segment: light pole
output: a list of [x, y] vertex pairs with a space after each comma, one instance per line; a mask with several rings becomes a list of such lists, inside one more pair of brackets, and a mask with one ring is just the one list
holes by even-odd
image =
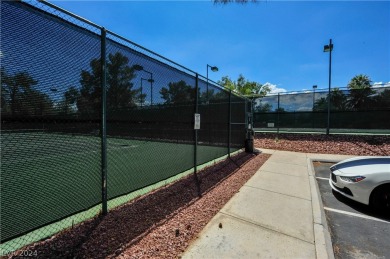
[[329, 78], [328, 95], [328, 108], [327, 121], [327, 125], [326, 134], [329, 135], [330, 123], [330, 104], [331, 98], [330, 100], [331, 78], [331, 60], [333, 47], [332, 40], [331, 38], [330, 41], [329, 45], [325, 45], [323, 51], [325, 52], [329, 52]]
[[141, 79], [141, 96], [140, 94], [141, 98], [141, 108], [143, 105], [144, 100], [143, 95], [143, 81], [148, 81], [148, 79], [142, 78]]
[[[143, 71], [150, 74], [150, 79], [146, 80], [149, 82], [150, 82], [151, 86], [151, 105], [153, 105], [153, 81], [154, 83], [153, 77], [153, 73], [144, 69], [143, 66], [137, 64], [133, 66], [134, 70], [141, 71]], [[141, 93], [142, 91], [142, 77], [141, 79]]]
[[317, 89], [317, 85], [313, 85], [313, 101], [312, 114], [311, 112], [312, 120], [311, 118], [312, 122], [312, 127], [314, 130], [314, 121], [315, 113], [314, 115], [315, 100], [315, 90]]
[[315, 90], [317, 89], [317, 85], [313, 85], [313, 106], [312, 111], [314, 111], [315, 97]]
[[151, 101], [150, 103], [152, 107], [153, 104], [153, 84], [154, 80], [153, 79], [153, 73], [145, 70], [144, 68], [143, 71], [150, 74], [150, 79], [146, 80], [149, 82], [150, 82], [151, 86]]
[[211, 66], [207, 64], [207, 69], [206, 67], [207, 71], [207, 81], [206, 92], [207, 102], [209, 101], [208, 98], [208, 91], [209, 93], [208, 86], [208, 72], [210, 67], [211, 71], [216, 72], [218, 71], [218, 67], [216, 66]]

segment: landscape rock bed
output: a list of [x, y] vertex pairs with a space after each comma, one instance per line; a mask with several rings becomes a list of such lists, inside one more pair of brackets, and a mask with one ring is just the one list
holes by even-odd
[[336, 135], [314, 134], [284, 134], [256, 133], [255, 140], [255, 146], [259, 148], [272, 149], [307, 153], [330, 154], [365, 156], [390, 156], [390, 135], [374, 135], [368, 136], [364, 135]]
[[202, 197], [199, 198], [193, 174], [141, 197], [110, 211], [107, 216], [94, 218], [45, 240], [36, 243], [22, 249], [23, 250], [37, 251], [38, 258], [178, 258], [212, 218], [229, 200], [256, 172], [261, 165], [268, 159], [269, 155], [263, 154], [258, 155], [241, 153], [236, 156], [206, 168], [198, 173], [201, 184]]

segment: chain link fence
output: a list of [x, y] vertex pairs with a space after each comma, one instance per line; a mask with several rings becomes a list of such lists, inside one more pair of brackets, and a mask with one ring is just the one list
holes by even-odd
[[[25, 245], [52, 235], [66, 228], [114, 208], [136, 197], [190, 173], [195, 173], [198, 167], [243, 148], [245, 142], [246, 118], [250, 101], [221, 87], [192, 71], [118, 35], [45, 2], [6, 1], [1, 4], [1, 172], [1, 254], [5, 255]], [[200, 114], [200, 129], [194, 129], [194, 114]]]
[[[254, 105], [254, 127], [257, 132], [317, 132], [321, 133], [326, 132], [328, 125], [328, 91], [322, 90], [313, 92], [293, 93], [282, 93], [252, 100]], [[333, 88], [330, 93], [329, 133], [365, 133], [390, 134], [390, 91], [390, 87], [380, 87], [378, 88], [354, 89], [345, 89]]]

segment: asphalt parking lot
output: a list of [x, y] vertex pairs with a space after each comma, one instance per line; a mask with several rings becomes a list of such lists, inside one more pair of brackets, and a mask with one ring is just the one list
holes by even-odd
[[330, 167], [334, 163], [313, 162], [319, 188], [328, 224], [330, 230], [335, 258], [390, 258], [390, 216], [376, 213], [368, 206], [356, 202], [348, 199], [332, 190], [328, 182], [330, 174]]

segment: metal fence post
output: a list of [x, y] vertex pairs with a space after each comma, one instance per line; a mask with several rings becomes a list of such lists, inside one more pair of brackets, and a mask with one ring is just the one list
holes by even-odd
[[102, 100], [101, 101], [102, 107], [101, 114], [101, 166], [102, 188], [101, 192], [102, 198], [102, 214], [105, 215], [107, 214], [107, 134], [106, 130], [107, 126], [107, 111], [106, 88], [106, 31], [103, 26], [101, 29], [101, 96]]
[[245, 101], [245, 126], [247, 130], [248, 126], [248, 118], [247, 120], [248, 114], [248, 102], [246, 98]]
[[277, 112], [278, 110], [277, 115], [277, 138], [279, 134], [279, 130], [280, 126], [279, 128], [280, 120], [280, 93], [278, 93], [278, 105]]
[[255, 103], [255, 98], [252, 98], [251, 103], [250, 109], [251, 119], [251, 128], [253, 131], [255, 126], [254, 123], [255, 125], [254, 119]]
[[[197, 173], [197, 152], [198, 146], [197, 148], [198, 142], [198, 130], [197, 128], [196, 130], [194, 125], [194, 176], [197, 188], [198, 196], [200, 197], [202, 196], [200, 186], [200, 182]], [[194, 117], [193, 119], [195, 124], [195, 114], [198, 113], [198, 97], [199, 93], [198, 86], [198, 80], [199, 82], [198, 74], [196, 73], [195, 92], [195, 102]]]
[[231, 147], [231, 96], [232, 92], [230, 88], [229, 93], [229, 99], [228, 116], [228, 156], [230, 159]]
[[329, 78], [328, 95], [328, 99], [327, 116], [327, 124], [326, 135], [329, 135], [330, 129], [330, 115], [331, 97], [331, 73], [332, 53], [333, 46], [332, 41], [332, 39], [330, 39], [329, 48]]

